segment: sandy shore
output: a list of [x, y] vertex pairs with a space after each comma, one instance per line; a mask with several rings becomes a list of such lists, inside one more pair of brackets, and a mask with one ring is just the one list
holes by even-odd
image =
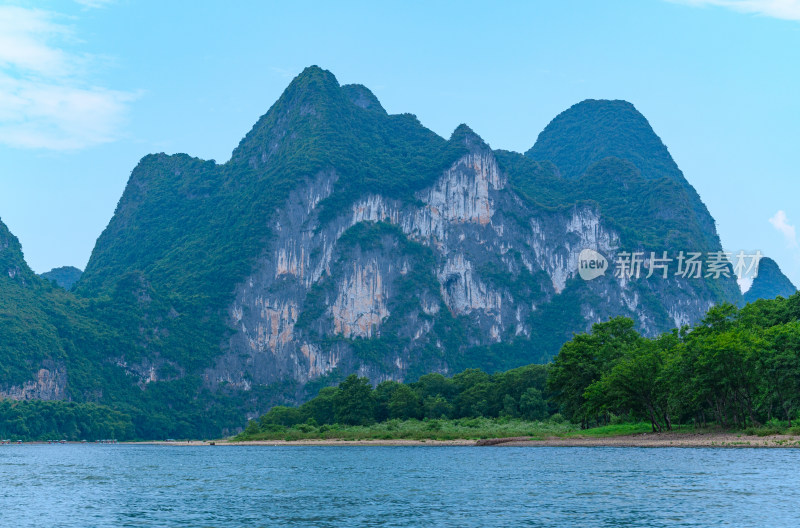
[[223, 440], [212, 441], [194, 441], [188, 442], [180, 441], [170, 442], [158, 441], [129, 443], [137, 445], [193, 446], [316, 446], [475, 446], [477, 441], [468, 439], [448, 440], [410, 440], [406, 439], [384, 440], [354, 440], [318, 439], [299, 440], [295, 441], [273, 440], [246, 441], [242, 442]]
[[765, 447], [774, 448], [787, 447], [800, 448], [800, 436], [778, 435], [761, 437], [732, 433], [702, 433], [698, 434], [688, 433], [652, 433], [635, 435], [599, 438], [583, 437], [561, 438], [547, 438], [539, 440], [513, 440], [494, 444], [501, 447], [507, 446], [590, 447], [722, 447], [728, 448], [735, 447]]
[[142, 442], [134, 443], [138, 445], [192, 446], [389, 446], [471, 446], [524, 447], [646, 447], [650, 448], [663, 447], [721, 447], [800, 448], [800, 436], [784, 435], [777, 435], [761, 437], [732, 433], [660, 433], [598, 438], [588, 437], [552, 437], [537, 439], [520, 437], [483, 440], [409, 440], [405, 439], [387, 440], [365, 440], [351, 441], [328, 439], [302, 440], [293, 441], [273, 440], [238, 442], [223, 440], [210, 441]]

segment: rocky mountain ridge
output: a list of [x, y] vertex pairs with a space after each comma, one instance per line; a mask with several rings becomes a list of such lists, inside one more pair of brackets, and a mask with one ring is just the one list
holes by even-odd
[[[578, 275], [580, 251], [591, 248], [612, 262], [617, 252], [686, 249], [711, 252], [721, 249], [712, 218], [642, 115], [630, 103], [601, 101], [582, 102], [555, 119], [527, 155], [493, 150], [463, 124], [447, 141], [423, 127], [413, 115], [388, 115], [373, 94], [361, 85], [340, 86], [331, 73], [313, 66], [297, 77], [222, 165], [184, 155], [148, 154], [135, 168], [119, 204], [73, 291], [46, 293], [60, 300], [49, 316], [59, 328], [65, 375], [38, 376], [46, 357], [27, 362], [31, 380], [0, 380], [6, 394], [23, 397], [25, 383], [37, 378], [61, 380], [51, 397], [129, 405], [141, 437], [161, 429], [170, 436], [196, 436], [234, 424], [241, 413], [253, 415], [278, 402], [304, 400], [318, 388], [356, 372], [376, 382], [387, 379], [410, 381], [427, 372], [453, 373], [471, 367], [498, 370], [550, 359], [572, 334], [617, 314], [634, 317], [641, 332], [651, 335], [698, 321], [713, 304], [741, 299], [734, 280], [616, 277], [612, 270], [589, 282]], [[27, 278], [16, 258], [7, 268]]]

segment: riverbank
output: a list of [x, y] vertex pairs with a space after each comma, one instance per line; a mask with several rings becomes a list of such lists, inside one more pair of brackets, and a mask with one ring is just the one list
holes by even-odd
[[774, 435], [764, 436], [750, 435], [732, 432], [673, 432], [669, 433], [649, 433], [629, 435], [609, 436], [525, 437], [514, 437], [474, 440], [470, 439], [435, 440], [429, 439], [373, 439], [351, 440], [336, 439], [266, 440], [243, 441], [227, 440], [205, 441], [158, 441], [130, 443], [140, 445], [189, 446], [384, 446], [443, 446], [510, 447], [634, 447], [649, 448], [672, 447], [757, 448], [800, 448], [800, 435]]
[[350, 426], [312, 427], [305, 425], [262, 433], [255, 436], [244, 434], [217, 443], [229, 445], [450, 445], [503, 446], [570, 446], [667, 447], [800, 447], [800, 431], [796, 428], [783, 427], [779, 424], [743, 430], [727, 430], [716, 428], [697, 428], [690, 426], [678, 426], [670, 432], [653, 433], [649, 423], [624, 423], [581, 429], [575, 424], [554, 421], [532, 422], [474, 419], [470, 420], [445, 420], [424, 422], [416, 420], [387, 422], [363, 426]]
[[764, 436], [750, 435], [728, 432], [702, 433], [676, 432], [674, 433], [652, 433], [632, 435], [601, 437], [555, 437], [540, 439], [496, 439], [490, 444], [499, 447], [620, 447], [642, 447], [647, 448], [670, 447], [719, 447], [732, 448], [737, 447], [800, 448], [800, 435], [776, 435]]

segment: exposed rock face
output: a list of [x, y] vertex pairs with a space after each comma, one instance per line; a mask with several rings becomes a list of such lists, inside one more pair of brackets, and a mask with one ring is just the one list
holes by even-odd
[[51, 362], [46, 362], [46, 367], [40, 368], [36, 373], [33, 380], [26, 382], [21, 385], [12, 386], [6, 389], [0, 388], [0, 398], [7, 398], [17, 400], [61, 400], [66, 399], [67, 374], [63, 365], [57, 365]]
[[496, 161], [490, 153], [476, 152], [464, 157], [450, 169], [444, 175], [422, 198], [428, 207], [422, 209], [423, 218], [417, 221], [421, 224], [430, 223], [431, 231], [443, 239], [446, 223], [476, 223], [482, 226], [490, 223], [494, 213], [492, 200], [489, 195], [490, 190], [498, 190], [503, 187]]
[[[347, 213], [321, 225], [317, 218], [317, 205], [333, 192], [338, 176], [332, 171], [321, 172], [296, 189], [275, 219], [276, 238], [268, 245], [254, 272], [237, 287], [236, 300], [228, 307], [230, 325], [236, 329], [217, 364], [205, 374], [210, 383], [227, 382], [243, 388], [253, 383], [268, 384], [288, 378], [304, 383], [338, 370], [365, 373], [374, 380], [405, 378], [409, 364], [419, 363], [420, 350], [439, 350], [425, 361], [424, 369], [450, 372], [452, 356], [433, 329], [444, 314], [465, 320], [464, 347], [484, 346], [535, 335], [537, 309], [570, 290], [579, 305], [572, 307], [582, 320], [579, 330], [617, 314], [636, 317], [643, 332], [649, 334], [698, 320], [712, 303], [677, 278], [637, 283], [625, 278], [614, 278], [613, 271], [588, 284], [577, 279], [578, 255], [583, 248], [591, 248], [610, 257], [618, 247], [619, 236], [589, 203], [558, 212], [533, 208], [508, 187], [491, 150], [474, 144], [470, 152], [443, 173], [433, 186], [418, 192], [416, 206], [374, 194], [359, 199]], [[415, 243], [431, 251], [430, 269], [424, 269], [436, 286], [407, 292], [407, 275], [421, 266], [401, 246]], [[398, 338], [391, 357], [380, 360], [359, 356], [359, 340], [380, 340], [387, 323]], [[396, 227], [371, 235], [349, 236], [350, 230], [367, 225]], [[670, 297], [665, 304], [653, 301], [653, 294]]]
[[338, 294], [330, 309], [334, 324], [334, 334], [350, 337], [372, 338], [382, 322], [390, 314], [386, 305], [388, 293], [382, 278], [377, 259], [366, 262], [354, 261], [351, 269], [346, 272], [340, 285]]

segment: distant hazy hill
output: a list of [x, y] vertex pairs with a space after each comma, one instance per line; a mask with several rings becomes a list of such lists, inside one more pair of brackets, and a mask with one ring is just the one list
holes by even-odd
[[[712, 218], [643, 116], [629, 102], [588, 100], [564, 112], [545, 129], [528, 155], [493, 150], [464, 124], [445, 140], [424, 127], [412, 114], [388, 115], [368, 88], [358, 85], [340, 86], [332, 73], [312, 66], [303, 71], [237, 146], [228, 162], [219, 164], [182, 154], [145, 156], [133, 171], [109, 225], [99, 237], [86, 270], [71, 292], [51, 293], [61, 304], [47, 316], [58, 323], [67, 381], [62, 388], [73, 400], [107, 403], [131, 412], [138, 436], [209, 436], [276, 402], [299, 400], [355, 371], [377, 382], [387, 379], [409, 380], [431, 371], [450, 373], [470, 367], [498, 370], [550, 359], [570, 336], [614, 315], [630, 315], [647, 336], [699, 320], [711, 304], [741, 299], [734, 280], [660, 279], [622, 280], [609, 273], [588, 283], [577, 277], [579, 252], [589, 247], [611, 258], [618, 251], [715, 251], [721, 249]], [[17, 376], [5, 384], [11, 392], [21, 386]], [[24, 272], [20, 253], [11, 260]]]
[[70, 266], [61, 267], [55, 268], [47, 272], [41, 274], [42, 277], [55, 283], [66, 290], [70, 290], [75, 283], [80, 279], [82, 272], [80, 269]]
[[791, 281], [784, 275], [775, 261], [764, 256], [759, 263], [758, 276], [754, 279], [750, 289], [744, 295], [744, 302], [752, 302], [758, 299], [773, 299], [779, 296], [787, 298], [794, 294], [798, 290]]

